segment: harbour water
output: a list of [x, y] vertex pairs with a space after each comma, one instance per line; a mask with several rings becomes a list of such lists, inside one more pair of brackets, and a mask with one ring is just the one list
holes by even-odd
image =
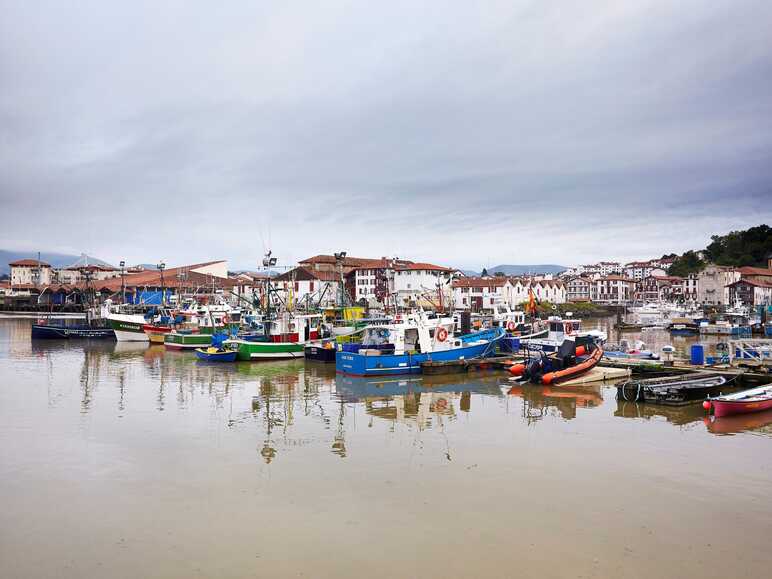
[[[294, 361], [207, 366], [189, 353], [167, 352], [161, 347], [127, 343], [30, 342], [30, 320], [0, 320], [0, 578], [164, 577], [630, 577], [766, 577], [772, 567], [772, 413], [711, 421], [699, 406], [666, 409], [616, 401], [614, 387], [550, 388], [529, 386], [512, 389], [504, 374], [368, 380], [336, 376], [333, 368]], [[660, 331], [641, 338], [656, 349], [672, 341]], [[672, 340], [682, 353], [695, 338]], [[612, 319], [593, 322], [608, 329]]]

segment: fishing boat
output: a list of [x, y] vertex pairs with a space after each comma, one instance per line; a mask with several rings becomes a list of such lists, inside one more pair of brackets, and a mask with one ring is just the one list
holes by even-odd
[[85, 319], [84, 323], [69, 324], [62, 320], [53, 323], [50, 319], [41, 318], [32, 324], [31, 335], [32, 340], [45, 339], [115, 339], [116, 335], [106, 319], [101, 314], [97, 309], [94, 291], [90, 283], [90, 276], [86, 276], [85, 286], [81, 292], [85, 299]]
[[629, 381], [617, 386], [617, 398], [622, 400], [667, 405], [681, 405], [703, 400], [711, 396], [720, 394], [726, 387], [727, 381], [725, 377], [718, 375], [702, 375], [698, 377], [690, 374], [659, 378], [645, 379]]
[[304, 348], [304, 356], [306, 360], [310, 361], [326, 363], [334, 363], [337, 347], [337, 342], [333, 339], [327, 339], [325, 340], [308, 343]]
[[349, 344], [349, 349], [336, 352], [336, 372], [359, 376], [370, 376], [421, 373], [421, 363], [429, 361], [440, 361], [463, 360], [491, 355], [496, 344], [505, 334], [505, 329], [498, 327], [455, 337], [452, 333], [454, 323], [451, 318], [447, 318], [444, 324], [429, 326], [424, 318], [414, 315], [406, 315], [395, 319], [394, 323], [377, 326], [371, 326], [366, 329], [361, 344]]
[[175, 350], [192, 350], [204, 347], [209, 347], [212, 343], [212, 333], [202, 333], [193, 329], [179, 329], [165, 334], [163, 343], [165, 348]]
[[115, 334], [112, 328], [103, 322], [101, 324], [97, 322], [81, 324], [52, 323], [44, 319], [39, 319], [36, 323], [32, 324], [31, 339], [43, 339], [115, 339]]
[[605, 333], [599, 330], [582, 331], [581, 320], [572, 318], [564, 319], [553, 315], [547, 321], [547, 337], [521, 337], [519, 341], [521, 350], [536, 351], [542, 351], [546, 353], [553, 353], [558, 351], [565, 340], [573, 341], [577, 345], [585, 345], [591, 343], [603, 344], [607, 337]]
[[237, 337], [229, 340], [225, 343], [238, 351], [237, 359], [242, 361], [268, 359], [304, 358], [305, 354], [305, 347], [308, 342], [319, 340], [319, 323], [321, 318], [320, 314], [295, 315], [285, 311], [275, 319], [262, 321], [266, 332], [261, 336], [253, 336], [248, 339]]
[[668, 327], [668, 329], [672, 335], [696, 335], [699, 331], [699, 325], [689, 318], [673, 318]]
[[144, 330], [145, 325], [153, 322], [156, 316], [157, 309], [153, 306], [149, 306], [126, 304], [114, 304], [109, 298], [104, 304], [102, 308], [102, 316], [108, 323], [115, 333], [116, 340], [120, 342], [129, 341], [149, 342], [149, 337]]
[[772, 385], [767, 385], [731, 394], [710, 398], [703, 403], [703, 407], [710, 412], [712, 410], [714, 417], [720, 417], [738, 414], [744, 414], [762, 411], [772, 409]]

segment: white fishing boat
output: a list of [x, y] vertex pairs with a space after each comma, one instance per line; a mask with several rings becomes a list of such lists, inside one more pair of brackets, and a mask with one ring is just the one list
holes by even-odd
[[581, 320], [571, 318], [563, 319], [557, 316], [552, 316], [547, 320], [548, 324], [548, 333], [546, 337], [540, 338], [524, 338], [520, 340], [520, 349], [537, 350], [548, 352], [556, 352], [565, 340], [573, 340], [578, 344], [592, 342], [599, 344], [604, 344], [607, 338], [606, 333], [600, 330], [583, 330], [581, 326]]

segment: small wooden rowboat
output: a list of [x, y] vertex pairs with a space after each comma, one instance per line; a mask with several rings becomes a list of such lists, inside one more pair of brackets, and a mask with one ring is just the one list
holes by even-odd
[[703, 403], [703, 407], [710, 412], [712, 408], [714, 416], [719, 417], [730, 415], [758, 412], [772, 408], [772, 385], [768, 385], [739, 392], [738, 393], [710, 398]]
[[211, 347], [207, 348], [199, 348], [195, 350], [196, 356], [203, 361], [212, 362], [233, 362], [236, 360], [238, 352], [235, 350], [219, 349], [215, 347]]
[[626, 382], [617, 386], [617, 398], [622, 400], [674, 406], [683, 405], [706, 399], [712, 395], [717, 395], [726, 390], [727, 380], [721, 375], [711, 375], [696, 377], [689, 375], [679, 375], [659, 378], [635, 380]]

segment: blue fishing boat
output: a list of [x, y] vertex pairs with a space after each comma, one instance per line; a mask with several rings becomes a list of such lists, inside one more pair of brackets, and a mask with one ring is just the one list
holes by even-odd
[[348, 344], [347, 351], [336, 351], [336, 372], [358, 376], [373, 376], [421, 373], [421, 363], [429, 361], [452, 361], [476, 358], [492, 355], [495, 346], [505, 334], [505, 330], [500, 327], [459, 336], [452, 336], [452, 319], [448, 328], [444, 325], [427, 325], [421, 317], [408, 316], [392, 324], [377, 326], [371, 326], [365, 329], [361, 344]]
[[208, 362], [235, 362], [237, 357], [238, 352], [235, 350], [230, 350], [213, 347], [207, 348], [199, 348], [195, 350], [196, 355], [198, 359]]

